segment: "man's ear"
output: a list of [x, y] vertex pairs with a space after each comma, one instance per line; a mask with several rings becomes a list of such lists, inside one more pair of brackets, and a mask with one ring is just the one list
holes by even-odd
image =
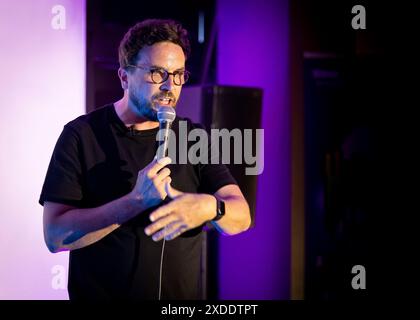
[[128, 89], [128, 74], [127, 70], [123, 69], [124, 68], [119, 68], [118, 71], [118, 75], [120, 79], [121, 85], [123, 89], [124, 90]]

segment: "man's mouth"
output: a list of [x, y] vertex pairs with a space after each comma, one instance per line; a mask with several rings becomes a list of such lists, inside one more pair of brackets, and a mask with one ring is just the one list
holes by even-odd
[[170, 98], [159, 98], [155, 100], [155, 103], [158, 105], [168, 106], [172, 106], [173, 108], [174, 104], [174, 100]]

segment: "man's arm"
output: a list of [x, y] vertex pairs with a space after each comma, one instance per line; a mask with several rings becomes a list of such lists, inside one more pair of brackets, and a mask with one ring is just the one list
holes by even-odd
[[139, 202], [131, 198], [129, 194], [118, 199], [96, 208], [82, 209], [54, 202], [45, 202], [43, 215], [44, 233], [44, 238], [48, 248], [52, 252], [56, 252], [81, 248], [91, 244], [101, 239], [142, 210]]
[[[214, 195], [219, 199], [225, 201], [225, 214], [220, 220], [211, 222], [220, 232], [229, 235], [233, 235], [248, 230], [251, 224], [251, 218], [249, 206], [240, 189], [237, 185], [232, 184], [220, 188]], [[214, 201], [214, 208], [212, 208], [213, 215], [212, 215], [211, 219], [215, 218], [216, 206]]]
[[150, 214], [150, 219], [153, 223], [145, 229], [146, 234], [153, 236], [153, 240], [158, 241], [164, 238], [168, 240], [174, 239], [184, 232], [212, 220], [216, 215], [216, 197], [225, 202], [225, 216], [216, 222], [212, 222], [220, 232], [229, 235], [237, 234], [247, 230], [251, 223], [251, 218], [248, 204], [238, 186], [231, 184], [220, 188], [214, 195], [204, 194], [184, 193], [176, 190], [171, 187], [165, 191], [173, 199], [170, 203], [159, 208]]
[[44, 206], [43, 220], [44, 224], [44, 238], [48, 248], [52, 252], [56, 252], [81, 248], [91, 244], [101, 239], [127, 221], [148, 208], [158, 204], [166, 197], [164, 185], [171, 181], [169, 169], [163, 167], [170, 163], [170, 158], [165, 158], [158, 162], [155, 160], [142, 170], [138, 174], [136, 185], [130, 193], [120, 198], [95, 208], [89, 208], [83, 209], [59, 203], [45, 201]]

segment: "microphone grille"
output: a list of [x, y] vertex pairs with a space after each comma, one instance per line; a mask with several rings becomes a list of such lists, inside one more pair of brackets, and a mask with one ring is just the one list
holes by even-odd
[[157, 117], [159, 122], [165, 121], [167, 122], [171, 122], [175, 119], [176, 115], [175, 109], [171, 107], [159, 106], [157, 112]]

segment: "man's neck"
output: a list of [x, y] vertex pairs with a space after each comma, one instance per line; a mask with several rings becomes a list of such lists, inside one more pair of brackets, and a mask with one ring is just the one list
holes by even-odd
[[155, 128], [159, 126], [159, 122], [155, 121], [151, 121], [147, 119], [136, 116], [130, 109], [128, 105], [128, 98], [124, 97], [113, 104], [116, 112], [118, 116], [124, 124], [128, 127], [133, 127], [137, 130], [146, 130]]

